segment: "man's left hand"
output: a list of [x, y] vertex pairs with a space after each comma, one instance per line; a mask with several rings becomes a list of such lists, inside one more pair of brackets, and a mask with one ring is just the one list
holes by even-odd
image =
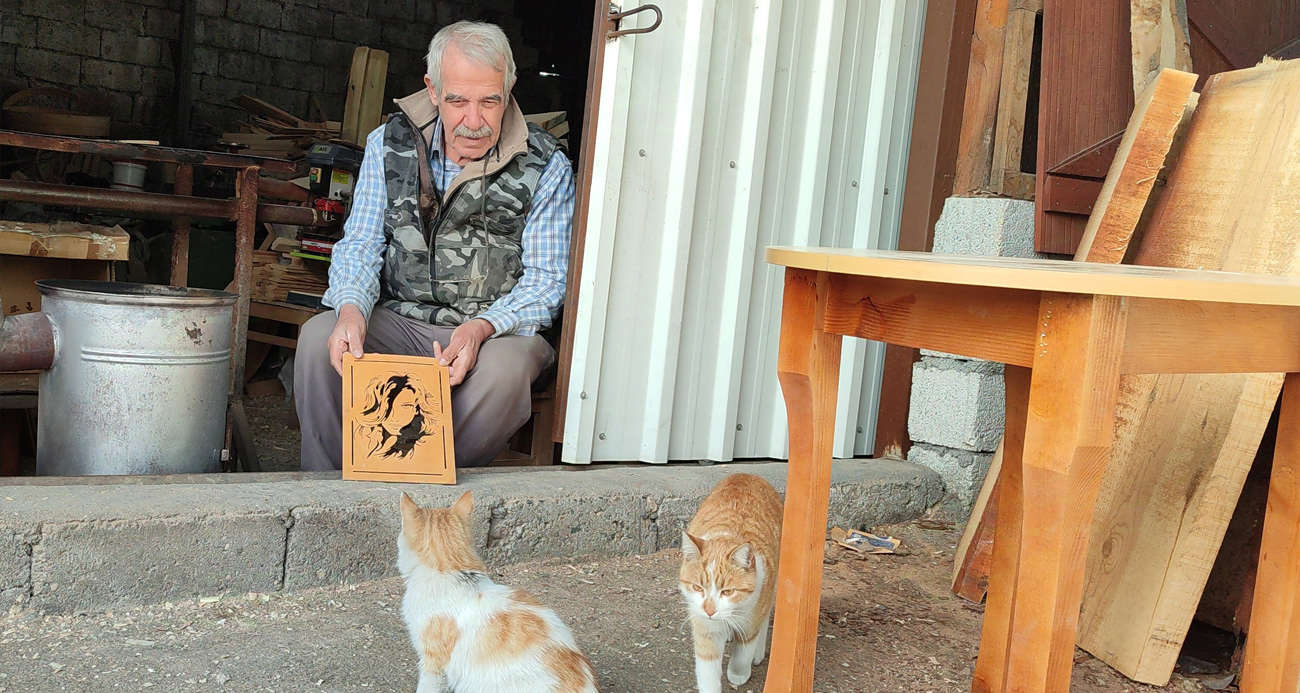
[[451, 386], [458, 386], [475, 366], [479, 350], [483, 342], [494, 334], [495, 329], [488, 321], [481, 319], [474, 319], [457, 327], [453, 332], [445, 349], [436, 340], [433, 344], [433, 356], [438, 358], [441, 364], [449, 367]]

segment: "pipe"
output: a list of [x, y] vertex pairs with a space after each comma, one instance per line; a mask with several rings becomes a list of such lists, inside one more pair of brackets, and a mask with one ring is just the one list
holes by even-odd
[[[106, 211], [154, 213], [158, 215], [200, 217], [235, 221], [237, 217], [237, 200], [179, 196], [175, 195], [8, 180], [0, 180], [0, 199], [4, 200], [96, 209]], [[302, 226], [320, 226], [332, 222], [332, 218], [313, 208], [268, 204], [258, 204], [257, 221]]]
[[0, 315], [0, 372], [12, 372], [34, 370], [46, 370], [53, 365], [55, 353], [54, 336], [51, 322], [44, 313], [36, 312], [4, 317]]

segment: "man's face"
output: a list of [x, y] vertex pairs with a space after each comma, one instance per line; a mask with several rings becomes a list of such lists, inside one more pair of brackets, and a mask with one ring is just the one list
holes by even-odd
[[470, 161], [482, 158], [498, 141], [508, 95], [504, 85], [505, 73], [471, 61], [453, 44], [446, 48], [442, 61], [442, 94], [437, 94], [428, 75], [425, 79], [431, 98], [438, 107], [444, 131], [444, 143], [447, 156], [461, 167]]

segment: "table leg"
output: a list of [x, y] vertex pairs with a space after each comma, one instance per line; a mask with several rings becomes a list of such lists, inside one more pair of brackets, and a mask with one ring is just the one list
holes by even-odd
[[790, 448], [779, 566], [777, 577], [777, 599], [769, 665], [764, 690], [768, 693], [807, 693], [812, 690], [824, 547], [825, 543], [841, 343], [841, 337], [822, 331], [821, 324], [828, 288], [825, 276], [807, 270], [787, 269], [780, 340], [778, 372], [788, 412]]
[[[172, 286], [182, 287], [187, 285], [188, 279], [188, 267], [190, 240], [190, 218], [186, 216], [176, 216], [173, 221], [173, 238], [170, 282]], [[174, 176], [174, 194], [189, 196], [193, 191], [193, 166], [189, 164], [178, 164]]]
[[1019, 568], [1022, 513], [1022, 466], [1024, 439], [1030, 393], [1031, 371], [1027, 368], [1007, 365], [1005, 369], [1006, 408], [1001, 470], [997, 486], [997, 507], [991, 564], [979, 654], [973, 678], [972, 693], [1002, 693], [1006, 678], [1007, 652], [1012, 620], [1017, 572]]
[[259, 167], [250, 167], [239, 171], [236, 187], [238, 202], [238, 214], [236, 222], [235, 258], [234, 269], [234, 291], [239, 295], [234, 318], [231, 367], [230, 397], [235, 400], [243, 391], [249, 307], [251, 295], [251, 275], [252, 255], [255, 236], [259, 179]]
[[1300, 689], [1300, 373], [1289, 373], [1285, 381], [1258, 566], [1240, 690], [1244, 693], [1294, 692]]
[[1068, 693], [1071, 674], [1091, 522], [1101, 481], [1109, 461], [1126, 323], [1126, 304], [1118, 297], [1043, 293], [1039, 315], [1040, 336], [1035, 350], [1022, 457], [1022, 490], [1021, 555], [1033, 558], [1017, 563], [1004, 690], [1009, 693]]

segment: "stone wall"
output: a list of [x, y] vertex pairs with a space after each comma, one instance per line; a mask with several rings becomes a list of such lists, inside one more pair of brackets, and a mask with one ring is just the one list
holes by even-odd
[[[317, 118], [308, 98], [316, 94], [330, 119], [341, 120], [353, 49], [362, 44], [390, 53], [386, 97], [403, 96], [422, 87], [426, 46], [438, 28], [461, 19], [481, 19], [499, 24], [511, 39], [522, 76], [556, 60], [528, 44], [545, 45], [547, 32], [533, 26], [526, 32], [521, 16], [533, 12], [528, 7], [516, 12], [516, 0], [197, 0], [193, 72], [189, 76], [193, 102], [189, 146], [210, 146], [219, 132], [232, 129], [247, 115], [228, 101], [241, 93], [255, 96], [300, 117]], [[0, 7], [0, 98], [29, 86], [54, 85], [74, 90], [89, 108], [113, 116], [114, 136], [150, 138], [170, 142], [176, 117], [175, 68], [179, 58], [183, 2], [172, 0], [4, 0]], [[585, 35], [590, 36], [590, 9], [585, 6], [579, 16], [586, 17]], [[584, 74], [586, 48], [581, 46]]]

